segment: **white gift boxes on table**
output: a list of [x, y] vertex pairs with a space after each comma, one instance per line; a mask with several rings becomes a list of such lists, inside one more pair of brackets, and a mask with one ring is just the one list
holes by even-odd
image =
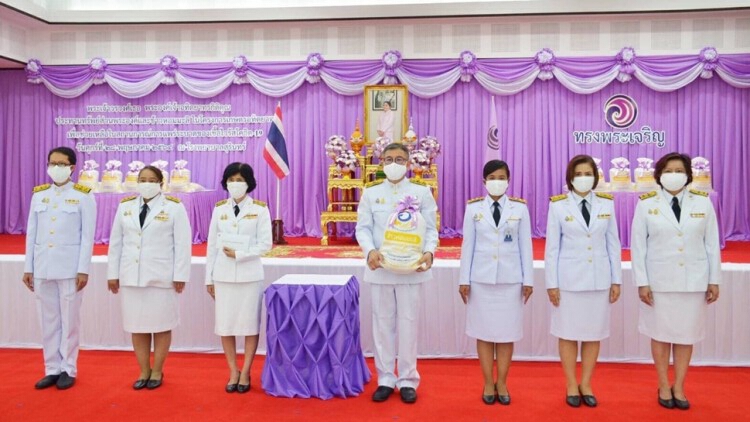
[[636, 191], [651, 191], [656, 189], [657, 185], [654, 176], [653, 159], [644, 157], [637, 158], [638, 166], [635, 170]]
[[628, 191], [632, 190], [631, 174], [630, 169], [630, 162], [624, 157], [618, 157], [611, 160], [612, 166], [609, 171], [610, 179], [610, 189], [613, 191]]
[[119, 160], [110, 160], [105, 163], [105, 170], [102, 176], [100, 187], [100, 192], [109, 192], [116, 193], [122, 191], [122, 173], [119, 169], [122, 164]]
[[186, 192], [191, 191], [191, 172], [186, 167], [188, 163], [186, 160], [178, 160], [174, 162], [174, 167], [171, 173], [170, 191], [175, 192]]
[[123, 186], [123, 190], [127, 192], [135, 192], [137, 187], [138, 177], [139, 172], [145, 167], [145, 163], [136, 160], [131, 162], [128, 166], [129, 170], [126, 176], [125, 182]]
[[95, 160], [86, 160], [83, 165], [83, 167], [79, 173], [78, 179], [78, 183], [85, 186], [91, 188], [94, 192], [98, 191], [99, 171], [97, 170], [99, 166]]
[[710, 162], [704, 157], [697, 156], [692, 159], [691, 162], [693, 177], [692, 187], [697, 190], [708, 191], [712, 191], [712, 182], [711, 177]]
[[384, 239], [380, 251], [384, 258], [383, 267], [387, 270], [400, 274], [406, 274], [416, 271], [418, 261], [422, 258], [426, 229], [426, 223], [419, 210], [419, 200], [415, 197], [408, 195], [399, 201], [395, 211], [389, 218], [384, 234]]

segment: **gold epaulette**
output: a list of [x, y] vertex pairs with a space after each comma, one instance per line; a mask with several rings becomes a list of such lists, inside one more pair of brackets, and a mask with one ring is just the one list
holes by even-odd
[[646, 193], [639, 196], [640, 199], [643, 200], [654, 197], [657, 195], [657, 191], [653, 191]]
[[215, 207], [219, 207], [227, 203], [228, 201], [228, 199], [223, 199], [225, 200], [218, 201], [215, 205]]
[[139, 197], [136, 195], [132, 195], [134, 196], [129, 196], [124, 198], [119, 202], [124, 203], [135, 199]]
[[375, 180], [366, 184], [365, 187], [367, 188], [375, 186], [383, 183], [384, 181], [384, 179], [378, 179], [376, 180]]
[[256, 205], [263, 207], [267, 207], [267, 206], [266, 202], [261, 201], [257, 200], [253, 200], [253, 203]]
[[606, 193], [598, 192], [594, 194], [598, 197], [610, 200], [612, 200], [614, 199], [614, 195]]
[[555, 202], [566, 199], [569, 196], [566, 194], [558, 194], [560, 195], [551, 196], [550, 199], [551, 202]]
[[703, 191], [692, 189], [690, 189], [689, 192], [693, 194], [705, 197], [708, 197], [709, 195], [708, 193]]
[[416, 179], [410, 179], [411, 183], [423, 186], [427, 186], [426, 182], [424, 180]]
[[41, 184], [43, 185], [39, 185], [33, 188], [33, 193], [37, 193], [48, 189], [51, 187], [51, 184]]
[[512, 201], [521, 203], [526, 204], [527, 202], [525, 199], [516, 197], [508, 197], [509, 200]]
[[467, 201], [468, 204], [475, 203], [483, 200], [485, 198], [483, 197], [476, 197], [478, 198], [474, 198]]
[[75, 185], [74, 183], [73, 189], [86, 194], [90, 193], [92, 189], [89, 187], [76, 183]]
[[181, 201], [180, 199], [173, 196], [167, 195], [166, 194], [165, 199], [166, 199], [173, 202], [177, 203], [181, 203]]

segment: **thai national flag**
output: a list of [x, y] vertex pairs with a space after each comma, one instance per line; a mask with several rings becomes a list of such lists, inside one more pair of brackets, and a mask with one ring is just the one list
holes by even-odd
[[282, 179], [290, 174], [282, 117], [281, 107], [279, 102], [276, 108], [269, 130], [267, 139], [264, 147], [263, 156], [266, 161], [274, 172], [278, 179]]

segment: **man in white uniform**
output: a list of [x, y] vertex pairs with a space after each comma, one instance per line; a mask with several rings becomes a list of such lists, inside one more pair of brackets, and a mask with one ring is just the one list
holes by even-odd
[[[438, 241], [436, 222], [437, 205], [429, 188], [421, 183], [413, 182], [406, 178], [406, 167], [409, 157], [408, 150], [402, 143], [392, 143], [383, 150], [384, 171], [388, 180], [372, 182], [368, 186], [359, 202], [356, 236], [367, 260], [364, 280], [371, 283], [375, 360], [379, 386], [373, 395], [373, 401], [380, 402], [387, 400], [397, 386], [400, 391], [401, 399], [406, 403], [414, 403], [417, 398], [416, 390], [420, 379], [416, 366], [417, 350], [417, 332], [421, 283], [432, 278], [430, 271]], [[384, 259], [380, 251], [388, 218], [396, 209], [398, 201], [408, 195], [418, 198], [420, 202], [420, 211], [426, 223], [426, 231], [422, 257], [417, 261], [418, 267], [415, 273], [397, 274], [382, 268]], [[394, 372], [398, 350], [398, 377]], [[398, 332], [398, 346], [395, 340]]]
[[68, 147], [57, 147], [48, 154], [48, 173], [54, 183], [35, 186], [28, 218], [24, 275], [23, 282], [36, 296], [43, 338], [43, 351], [45, 366], [45, 377], [35, 384], [35, 388], [42, 389], [56, 385], [58, 389], [67, 389], [74, 385], [77, 374], [77, 359], [79, 348], [80, 322], [80, 309], [83, 289], [87, 284], [89, 267], [93, 250], [96, 215], [96, 204], [89, 188], [72, 182], [70, 176], [75, 171], [76, 153]]

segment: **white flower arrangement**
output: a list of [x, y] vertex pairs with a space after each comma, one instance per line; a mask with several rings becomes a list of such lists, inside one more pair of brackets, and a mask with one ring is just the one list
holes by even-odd
[[328, 140], [325, 145], [325, 149], [327, 154], [332, 160], [336, 161], [339, 156], [342, 152], [346, 150], [346, 142], [343, 136], [339, 135], [332, 135]]
[[342, 171], [353, 171], [359, 166], [359, 162], [356, 155], [352, 149], [348, 149], [340, 152], [340, 154], [336, 157], [334, 161], [338, 168]]
[[425, 171], [429, 169], [431, 162], [428, 152], [421, 149], [416, 149], [411, 152], [409, 159], [410, 164], [410, 168], [413, 170]]

